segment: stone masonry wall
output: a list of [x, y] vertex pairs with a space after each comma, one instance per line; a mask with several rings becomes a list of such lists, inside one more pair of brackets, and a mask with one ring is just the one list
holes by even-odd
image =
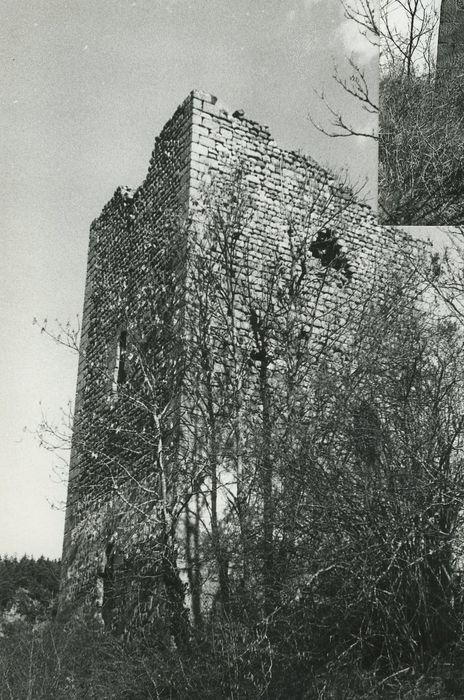
[[114, 504], [111, 499], [111, 485], [105, 465], [109, 430], [117, 425], [127, 407], [117, 394], [116, 380], [118, 343], [121, 333], [133, 320], [134, 308], [141, 309], [136, 299], [145, 287], [155, 288], [163, 275], [165, 238], [176, 219], [186, 216], [190, 175], [191, 101], [190, 96], [179, 108], [156, 140], [146, 179], [136, 192], [120, 187], [91, 226], [77, 387], [72, 451], [70, 467], [63, 553], [62, 607], [69, 601], [80, 599], [99, 604], [101, 580], [115, 528]]
[[[318, 306], [323, 310], [313, 332], [323, 332], [327, 316], [342, 296], [354, 298], [387, 266], [407, 266], [405, 250], [414, 248], [410, 238], [404, 232], [379, 226], [370, 208], [356, 200], [351, 193], [309, 157], [277, 147], [268, 129], [247, 118], [241, 111], [232, 113], [210, 94], [194, 91], [178, 109], [158, 137], [145, 182], [134, 192], [120, 187], [91, 227], [76, 404], [76, 412], [70, 469], [64, 545], [61, 605], [80, 600], [90, 603], [105, 621], [119, 618], [131, 595], [136, 609], [153, 610], [153, 596], [137, 583], [141, 567], [156, 547], [156, 527], [148, 535], [149, 522], [130, 506], [132, 479], [129, 475], [122, 495], [114, 496], [114, 475], [108, 463], [117, 461], [118, 450], [128, 458], [128, 431], [142, 441], [145, 427], [138, 408], [125, 401], [123, 381], [119, 387], [122, 355], [129, 366], [133, 355], [127, 329], [142, 340], [151, 337], [156, 367], [155, 384], [164, 385], [173, 376], [172, 353], [182, 346], [183, 294], [187, 305], [191, 297], [185, 295], [193, 280], [181, 284], [170, 276], [172, 240], [180, 250], [187, 238], [200, 236], [205, 219], [204, 203], [210, 186], [219, 187], [237, 167], [242, 171], [253, 213], [245, 241], [252, 288], [258, 296], [262, 288], [261, 270], [264, 262], [279, 258], [284, 266], [291, 266], [290, 233], [299, 241], [313, 242], [313, 254], [308, 261], [316, 290], [321, 272], [329, 277]], [[132, 446], [138, 468], [138, 488], [147, 493], [160, 486], [150, 482], [149, 466]], [[156, 325], [166, 312], [173, 317], [171, 345], [157, 333]], [[105, 596], [119, 587], [118, 605], [105, 613]], [[331, 267], [331, 245], [342, 264]], [[173, 436], [171, 455], [176, 453], [176, 440]], [[129, 554], [123, 561], [117, 548]], [[245, 309], [241, 309], [243, 323], [247, 324]], [[117, 567], [125, 574], [117, 581]], [[171, 387], [172, 393], [182, 393], [179, 387]], [[175, 297], [177, 306], [168, 307]]]
[[195, 213], [195, 201], [200, 200], [205, 176], [219, 178], [229, 172], [232, 163], [243, 162], [246, 180], [252, 194], [253, 210], [253, 247], [258, 258], [267, 252], [272, 253], [278, 244], [281, 253], [285, 256], [285, 239], [282, 233], [291, 221], [294, 228], [308, 234], [329, 227], [333, 230], [342, 249], [348, 257], [350, 268], [354, 275], [354, 281], [365, 285], [366, 279], [386, 256], [412, 245], [410, 237], [401, 229], [381, 227], [369, 206], [357, 201], [349, 192], [336, 182], [335, 178], [310, 158], [299, 153], [281, 149], [272, 138], [268, 129], [245, 117], [242, 111], [231, 113], [212, 96], [198, 92], [193, 94], [192, 137], [191, 159], [192, 163], [191, 194], [192, 208]]
[[437, 71], [440, 73], [458, 70], [461, 72], [464, 70], [464, 4], [463, 0], [442, 0], [441, 4], [439, 34], [438, 40]]

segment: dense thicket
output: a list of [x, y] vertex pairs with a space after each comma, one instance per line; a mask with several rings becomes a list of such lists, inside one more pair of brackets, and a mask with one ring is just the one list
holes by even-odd
[[412, 225], [459, 225], [464, 218], [464, 90], [461, 78], [450, 73], [436, 79], [434, 74], [421, 75], [387, 72], [382, 77], [380, 86], [379, 189], [379, 205], [382, 221], [389, 224]]
[[[395, 225], [460, 225], [464, 212], [464, 96], [461, 70], [458, 63], [446, 63], [444, 53], [437, 58], [444, 63], [437, 66], [435, 61], [436, 43], [440, 21], [445, 22], [445, 18], [433, 4], [419, 0], [412, 0], [405, 3], [398, 0], [381, 2], [380, 24], [376, 27], [381, 53], [380, 108], [379, 113], [379, 211], [382, 222]], [[445, 31], [451, 31], [451, 21], [441, 28], [441, 37], [446, 40]], [[458, 42], [454, 49], [459, 52], [459, 37], [448, 36], [448, 42]], [[450, 5], [447, 12], [454, 12]]]

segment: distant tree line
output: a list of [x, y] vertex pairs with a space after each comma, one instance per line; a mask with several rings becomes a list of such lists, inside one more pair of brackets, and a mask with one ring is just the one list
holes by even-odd
[[56, 599], [59, 590], [60, 570], [60, 561], [46, 558], [42, 556], [37, 559], [31, 556], [24, 555], [19, 559], [15, 556], [4, 556], [0, 556], [0, 614], [13, 609], [20, 615], [24, 615], [29, 619], [33, 620], [36, 616], [45, 613]]

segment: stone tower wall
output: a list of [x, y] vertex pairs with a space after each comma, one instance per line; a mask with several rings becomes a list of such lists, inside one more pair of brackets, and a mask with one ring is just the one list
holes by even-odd
[[464, 72], [464, 4], [463, 0], [442, 0], [441, 5], [437, 60], [437, 71], [440, 73], [459, 70], [459, 73]]
[[[308, 262], [316, 290], [321, 273], [329, 280], [317, 302], [321, 315], [314, 325], [314, 334], [323, 333], [332, 309], [343, 296], [355, 299], [383, 267], [406, 265], [405, 248], [413, 248], [410, 238], [402, 231], [378, 226], [374, 214], [313, 160], [301, 154], [279, 148], [266, 128], [245, 117], [241, 111], [232, 113], [212, 95], [195, 90], [179, 108], [158, 137], [146, 179], [135, 193], [120, 187], [91, 228], [80, 359], [63, 556], [62, 604], [80, 599], [95, 604], [98, 614], [104, 614], [105, 589], [116, 587], [112, 569], [123, 570], [119, 599], [124, 603], [132, 594], [148, 611], [154, 606], [151, 595], [142, 594], [135, 584], [146, 547], [147, 557], [156, 549], [156, 542], [147, 540], [146, 523], [128, 503], [129, 492], [115, 502], [107, 458], [112, 450], [126, 448], [120, 425], [142, 434], [143, 429], [138, 412], [123, 400], [123, 391], [118, 394], [117, 359], [123, 331], [129, 326], [140, 329], [140, 337], [149, 337], [157, 318], [162, 316], [173, 296], [181, 302], [189, 287], [192, 294], [184, 297], [187, 314], [194, 295], [192, 278], [173, 282], [168, 273], [172, 263], [167, 252], [175, 235], [178, 249], [200, 235], [205, 219], [204, 204], [209, 187], [221, 187], [237, 167], [242, 173], [253, 215], [245, 234], [243, 253], [247, 251], [251, 294], [261, 294], [263, 265], [277, 257], [288, 268], [291, 264], [289, 229], [298, 240], [317, 241], [319, 236], [330, 230], [344, 261], [342, 269], [330, 269], [320, 255], [310, 256]], [[157, 338], [156, 382], [166, 384], [172, 352]], [[149, 471], [140, 463], [140, 488], [150, 490]], [[236, 309], [244, 333], [250, 324], [245, 306]], [[124, 543], [122, 550], [132, 555], [113, 562], [116, 542]], [[178, 348], [182, 347], [183, 327], [181, 321], [173, 325]], [[313, 308], [309, 299], [308, 314]]]
[[156, 140], [146, 179], [137, 191], [120, 187], [91, 226], [81, 338], [72, 447], [70, 465], [63, 551], [62, 606], [68, 600], [79, 598], [95, 601], [99, 596], [99, 574], [105, 567], [105, 552], [114, 530], [113, 522], [107, 512], [111, 499], [111, 484], [95, 493], [92, 484], [96, 470], [105, 479], [105, 465], [101, 463], [102, 435], [118, 422], [119, 403], [115, 394], [117, 352], [120, 335], [131, 321], [135, 306], [134, 299], [148, 281], [146, 270], [150, 268], [150, 283], [155, 286], [157, 277], [162, 277], [164, 240], [175, 220], [180, 220], [187, 215], [190, 181], [191, 102], [190, 96], [177, 110]]
[[353, 272], [360, 270], [354, 281], [363, 285], [382, 257], [411, 244], [410, 236], [398, 229], [378, 226], [375, 215], [369, 206], [359, 201], [329, 173], [306, 155], [280, 148], [272, 138], [269, 129], [247, 118], [240, 112], [231, 113], [211, 96], [197, 91], [193, 97], [191, 205], [195, 217], [195, 201], [200, 200], [205, 174], [220, 179], [229, 172], [233, 163], [243, 163], [246, 181], [250, 191], [254, 210], [252, 247], [258, 259], [267, 253], [274, 253], [277, 244], [284, 257], [286, 244], [284, 232], [290, 221], [297, 231], [313, 234], [325, 227], [333, 228], [338, 240], [348, 257]]

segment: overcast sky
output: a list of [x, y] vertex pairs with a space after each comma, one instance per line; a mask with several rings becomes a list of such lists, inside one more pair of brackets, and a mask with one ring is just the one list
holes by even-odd
[[[52, 420], [59, 422], [60, 408], [75, 397], [76, 357], [44, 337], [32, 323], [33, 317], [74, 322], [82, 307], [89, 224], [119, 185], [139, 186], [145, 175], [155, 136], [193, 87], [214, 93], [233, 110], [243, 108], [247, 116], [269, 126], [276, 141], [285, 148], [300, 149], [336, 170], [348, 166], [354, 180], [369, 177], [372, 192], [376, 169], [376, 149], [371, 139], [327, 139], [310, 124], [309, 115], [327, 126], [326, 116], [316, 92], [324, 91], [331, 104], [342, 105], [345, 99], [331, 77], [335, 65], [342, 73], [351, 52], [370, 77], [376, 75], [376, 52], [344, 18], [338, 0], [39, 0], [2, 0], [0, 11], [2, 74], [4, 84], [1, 120], [2, 203], [1, 310], [2, 338], [0, 424], [3, 436], [0, 469], [0, 553], [60, 556], [64, 513], [49, 506], [64, 500], [64, 485], [52, 475], [56, 457], [40, 448], [32, 434], [40, 420], [41, 406]], [[345, 103], [345, 114], [359, 126], [369, 128], [367, 118]]]

